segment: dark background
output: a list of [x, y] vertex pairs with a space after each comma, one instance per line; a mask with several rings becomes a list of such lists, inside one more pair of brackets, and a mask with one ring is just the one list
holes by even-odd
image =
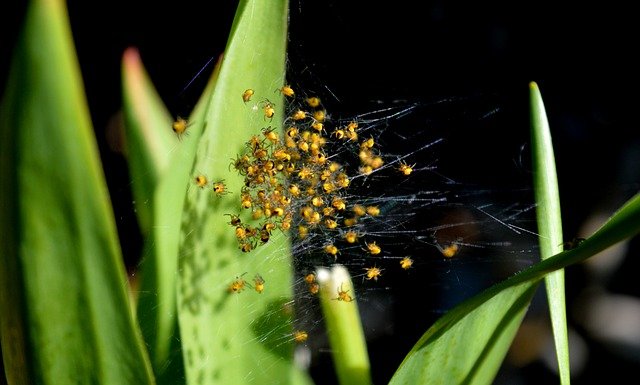
[[[519, 183], [528, 166], [520, 162], [528, 144], [528, 81], [539, 82], [553, 131], [561, 192], [565, 238], [579, 236], [585, 220], [598, 209], [609, 213], [638, 190], [640, 147], [636, 115], [639, 104], [637, 41], [640, 30], [631, 7], [608, 2], [566, 4], [561, 8], [553, 1], [488, 3], [484, 2], [430, 1], [417, 5], [411, 2], [386, 2], [382, 6], [366, 1], [291, 1], [290, 70], [300, 76], [293, 83], [329, 96], [328, 89], [340, 100], [332, 99], [336, 112], [345, 116], [404, 100], [439, 106], [422, 110], [419, 116], [444, 130], [449, 114], [464, 119], [464, 132], [442, 156], [441, 169], [466, 183], [479, 183], [497, 189]], [[173, 114], [187, 115], [195, 103], [211, 70], [211, 65], [185, 89], [207, 61], [223, 52], [237, 2], [221, 1], [204, 4], [190, 0], [166, 4], [155, 2], [96, 2], [69, 1], [69, 12], [89, 103], [128, 265], [134, 267], [141, 248], [132, 206], [125, 160], [108, 142], [108, 130], [120, 108], [120, 59], [125, 47], [136, 46], [160, 94]], [[582, 328], [577, 313], [569, 312], [570, 323], [586, 344], [589, 353], [584, 370], [574, 370], [574, 384], [596, 384], [610, 379], [622, 384], [625, 373], [634, 373], [640, 361], [637, 345], [621, 353]], [[628, 257], [611, 269], [605, 281], [595, 281], [589, 269], [579, 266], [567, 270], [567, 291], [570, 303], [581, 296], [585, 287], [597, 287], [608, 292], [638, 296], [640, 291], [633, 283], [639, 263]], [[370, 345], [374, 376], [387, 380], [409, 347], [435, 318], [431, 316], [418, 322], [396, 320], [410, 335], [381, 337]], [[535, 356], [516, 365], [508, 359], [496, 382], [502, 384], [529, 384], [557, 381], [544, 363]], [[0, 6], [3, 22], [0, 26], [0, 86], [4, 88], [10, 56], [23, 17], [24, 7], [10, 8], [7, 2]], [[332, 381], [324, 377], [331, 362], [328, 354], [317, 357], [311, 371], [320, 384]], [[416, 290], [408, 303], [399, 301], [398, 317], [412, 313], [421, 297]], [[535, 301], [530, 313], [544, 315], [544, 299]], [[488, 120], [481, 117], [494, 110], [498, 111]], [[630, 253], [638, 249], [632, 241]]]

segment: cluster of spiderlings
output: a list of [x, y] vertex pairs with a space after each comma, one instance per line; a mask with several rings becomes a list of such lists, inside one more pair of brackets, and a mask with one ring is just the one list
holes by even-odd
[[[333, 156], [327, 148], [327, 142], [339, 145], [341, 151], [350, 151], [360, 158], [360, 174], [368, 174], [384, 165], [382, 157], [378, 154], [372, 137], [359, 141], [358, 122], [354, 121], [330, 130], [324, 125], [328, 123], [326, 110], [318, 97], [309, 97], [296, 102], [295, 93], [289, 85], [279, 89], [287, 98], [287, 115], [284, 121], [284, 135], [271, 126], [263, 128], [261, 134], [252, 136], [246, 143], [246, 151], [234, 160], [233, 166], [244, 179], [240, 203], [242, 209], [251, 211], [252, 219], [259, 221], [257, 226], [242, 223], [238, 216], [232, 215], [230, 224], [235, 227], [236, 235], [241, 251], [247, 252], [269, 241], [271, 233], [275, 228], [287, 232], [293, 225], [298, 239], [302, 240], [319, 229], [340, 235], [349, 245], [359, 242], [358, 231], [345, 229], [356, 225], [360, 217], [380, 215], [377, 206], [367, 206], [349, 202], [347, 191], [352, 179], [340, 163], [330, 160]], [[266, 99], [256, 105], [263, 110], [265, 119], [271, 119], [275, 113], [271, 102]], [[328, 242], [323, 247], [324, 252], [336, 259], [340, 251], [334, 243]], [[366, 250], [373, 255], [380, 254], [381, 248], [374, 242], [366, 243]], [[242, 92], [242, 99], [246, 104], [256, 92], [251, 88]]]

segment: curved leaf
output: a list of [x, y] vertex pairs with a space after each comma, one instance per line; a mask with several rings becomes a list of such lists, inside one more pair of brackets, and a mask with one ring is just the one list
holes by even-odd
[[[185, 178], [193, 162], [196, 146], [202, 131], [202, 126], [190, 127], [188, 133], [179, 137], [172, 130], [172, 120], [145, 72], [137, 51], [130, 48], [125, 53], [123, 60], [123, 95], [131, 175], [134, 181], [134, 193], [139, 204], [138, 215], [142, 224], [146, 215], [149, 224], [144, 241], [144, 256], [139, 268], [140, 287], [137, 311], [138, 319], [149, 350], [158, 384], [175, 384], [184, 381], [184, 371], [177, 327], [176, 306], [176, 288], [178, 248], [181, 215], [188, 178]], [[203, 94], [209, 96], [216, 79], [219, 68], [217, 65]], [[194, 119], [201, 119], [203, 108], [201, 103], [194, 111]]]
[[1, 202], [0, 233], [0, 323], [2, 327], [2, 347], [9, 383], [69, 384], [74, 383], [97, 384], [150, 384], [154, 383], [140, 334], [130, 312], [125, 275], [113, 215], [85, 100], [64, 3], [60, 1], [32, 1], [27, 13], [25, 28], [14, 57], [9, 83], [0, 112], [0, 156]]
[[[203, 175], [210, 181], [225, 181], [228, 194], [216, 195], [211, 188], [198, 188], [191, 181], [188, 189], [182, 219], [182, 235], [179, 255], [178, 310], [187, 382], [202, 384], [285, 384], [304, 380], [292, 363], [293, 345], [291, 331], [292, 265], [288, 237], [274, 231], [268, 243], [249, 253], [239, 251], [233, 227], [229, 226], [229, 215], [240, 210], [240, 192], [243, 184], [242, 177], [230, 169], [230, 163], [245, 147], [245, 142], [253, 135], [260, 135], [260, 129], [268, 125], [280, 128], [284, 112], [282, 95], [277, 91], [284, 81], [287, 16], [287, 0], [270, 1], [246, 0], [240, 2], [220, 70], [219, 77], [203, 118], [192, 123], [204, 128], [198, 147], [195, 162], [187, 178]], [[267, 99], [276, 107], [275, 118], [267, 123], [260, 105]], [[265, 279], [264, 291], [260, 294], [251, 289], [252, 279], [257, 273]], [[248, 280], [245, 289], [237, 293], [229, 293], [229, 285], [237, 279]], [[244, 91], [250, 88], [255, 90], [254, 100], [244, 103], [242, 96]]]
[[177, 139], [171, 128], [172, 118], [150, 81], [141, 61], [138, 51], [134, 48], [128, 48], [123, 55], [122, 68], [123, 109], [125, 122], [126, 150], [138, 220], [144, 235], [149, 234], [152, 221], [152, 203], [153, 194], [161, 176], [166, 170], [169, 165], [172, 147], [176, 146]]
[[490, 384], [494, 377], [510, 344], [530, 299], [537, 285], [546, 274], [582, 261], [615, 244], [640, 232], [640, 194], [637, 194], [619, 210], [595, 233], [574, 249], [568, 250], [542, 261], [473, 297], [457, 306], [442, 317], [425, 333], [408, 354], [391, 380], [390, 384]]
[[[164, 384], [184, 383], [183, 353], [179, 334], [176, 304], [177, 299], [178, 260], [181, 225], [181, 218], [184, 208], [184, 198], [191, 179], [189, 173], [195, 157], [198, 141], [202, 133], [203, 125], [194, 124], [189, 129], [188, 135], [183, 135], [179, 144], [172, 148], [171, 160], [167, 170], [161, 179], [154, 194], [153, 205], [153, 232], [145, 242], [152, 249], [142, 262], [141, 269], [141, 291], [138, 306], [138, 317], [145, 336], [149, 336], [148, 340], [155, 344], [153, 350], [154, 364], [158, 365], [158, 382]], [[195, 108], [189, 120], [193, 122], [203, 122], [206, 104], [203, 100], [208, 100], [218, 77], [220, 61], [218, 62], [204, 91], [202, 99]]]
[[[562, 251], [563, 237], [559, 195], [554, 154], [548, 122], [544, 105], [537, 84], [532, 82], [530, 85], [531, 123], [533, 166], [535, 200], [538, 204], [536, 209], [541, 257], [545, 259]], [[559, 270], [546, 276], [545, 280], [554, 337], [557, 353], [561, 383], [566, 385], [570, 383], [569, 355], [566, 319], [565, 291], [564, 286], [564, 270]]]

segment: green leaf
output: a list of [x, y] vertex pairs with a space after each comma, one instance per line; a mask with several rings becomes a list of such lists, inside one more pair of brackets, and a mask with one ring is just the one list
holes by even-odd
[[537, 285], [545, 275], [572, 264], [580, 262], [619, 242], [640, 232], [640, 194], [637, 194], [619, 210], [595, 233], [574, 249], [568, 250], [546, 259], [460, 304], [446, 314], [431, 326], [406, 356], [389, 384], [490, 384], [493, 380]]
[[141, 61], [138, 51], [134, 48], [130, 48], [125, 51], [122, 64], [123, 84], [123, 108], [125, 124], [126, 144], [126, 151], [136, 206], [137, 215], [143, 234], [147, 235], [150, 231], [152, 220], [152, 201], [154, 192], [161, 176], [166, 170], [169, 165], [172, 147], [177, 145], [176, 135], [171, 131], [172, 118], [150, 81]]
[[[562, 251], [563, 237], [560, 204], [554, 154], [549, 126], [545, 109], [539, 89], [536, 83], [532, 82], [530, 86], [532, 146], [535, 201], [538, 205], [536, 210], [538, 227], [541, 258], [545, 259]], [[559, 270], [546, 276], [545, 281], [559, 368], [561, 383], [566, 385], [570, 384], [569, 352], [566, 319], [565, 291], [564, 286], [564, 270]]]
[[[320, 285], [319, 296], [333, 357], [334, 364], [340, 384], [349, 385], [372, 385], [370, 367], [365, 338], [359, 314], [354, 288], [348, 270], [343, 266], [335, 264], [331, 270], [320, 268], [317, 272], [317, 280]], [[338, 297], [338, 292], [344, 292], [348, 297], [342, 298]]]
[[[193, 167], [185, 177], [206, 176], [209, 181], [225, 181], [229, 194], [217, 196], [210, 187], [201, 190], [191, 182], [187, 192], [182, 219], [182, 232], [179, 255], [178, 310], [187, 381], [191, 384], [276, 384], [297, 383], [305, 380], [292, 363], [293, 341], [291, 334], [292, 265], [289, 240], [284, 234], [274, 231], [269, 242], [246, 254], [239, 250], [233, 227], [229, 225], [229, 215], [240, 211], [240, 194], [244, 179], [230, 167], [232, 159], [242, 152], [251, 135], [261, 135], [260, 129], [270, 125], [280, 130], [284, 113], [282, 95], [277, 91], [284, 81], [287, 16], [287, 0], [273, 1], [240, 1], [221, 67], [219, 77], [202, 119], [193, 120], [193, 124], [204, 128]], [[267, 98], [277, 108], [273, 121], [266, 120], [260, 107]], [[265, 279], [264, 291], [260, 294], [251, 288], [256, 273]], [[230, 293], [229, 287], [236, 279], [247, 282], [242, 292]], [[243, 92], [250, 88], [255, 90], [254, 100], [245, 103], [242, 98]]]
[[2, 210], [0, 220], [0, 316], [3, 355], [8, 382], [14, 384], [150, 384], [154, 382], [140, 333], [131, 315], [124, 269], [112, 211], [87, 108], [64, 3], [60, 1], [31, 1], [27, 12], [25, 27], [15, 53], [7, 89], [0, 110], [0, 206]]
[[452, 310], [439, 320], [427, 331], [405, 359], [392, 379], [390, 384], [491, 384], [503, 360], [537, 287], [536, 283], [528, 282], [489, 296], [482, 296], [482, 307], [478, 300], [465, 302]]
[[[159, 384], [175, 384], [184, 381], [184, 372], [177, 325], [176, 300], [177, 259], [181, 216], [188, 179], [187, 175], [192, 165], [198, 140], [202, 131], [202, 126], [191, 126], [186, 134], [179, 137], [172, 130], [172, 120], [148, 78], [136, 50], [130, 49], [125, 52], [123, 63], [123, 76], [124, 106], [130, 171], [134, 184], [134, 194], [137, 190], [136, 200], [143, 203], [139, 207], [138, 214], [142, 224], [144, 216], [148, 216], [147, 221], [152, 225], [145, 233], [143, 259], [139, 267], [140, 286], [137, 311], [138, 319], [149, 350], [154, 370]], [[209, 96], [217, 77], [217, 66], [203, 94]], [[199, 103], [193, 113], [196, 120], [203, 115], [203, 104]]]

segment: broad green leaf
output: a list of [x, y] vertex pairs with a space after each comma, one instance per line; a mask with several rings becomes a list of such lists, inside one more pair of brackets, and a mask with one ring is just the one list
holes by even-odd
[[145, 236], [149, 234], [152, 221], [152, 201], [154, 192], [161, 176], [168, 167], [172, 153], [171, 148], [177, 145], [177, 138], [171, 128], [172, 118], [150, 81], [141, 61], [138, 51], [134, 48], [128, 48], [123, 55], [122, 70], [123, 108], [125, 124], [126, 144], [126, 152], [130, 173], [138, 220]]
[[572, 264], [580, 262], [617, 243], [640, 232], [640, 194], [637, 194], [619, 210], [595, 233], [574, 249], [565, 251], [542, 261], [460, 304], [446, 314], [430, 327], [407, 355], [391, 380], [390, 384], [491, 384], [523, 315], [531, 295], [541, 280], [545, 275]]
[[405, 359], [392, 379], [390, 384], [491, 384], [503, 360], [507, 350], [517, 330], [537, 287], [536, 283], [527, 282], [498, 293], [491, 297], [485, 299], [481, 306], [475, 303], [464, 303], [452, 310], [434, 324], [420, 340]]
[[[340, 384], [347, 385], [372, 385], [370, 370], [370, 366], [364, 333], [359, 315], [356, 296], [349, 272], [344, 266], [334, 265], [331, 270], [320, 268], [317, 272], [317, 280], [320, 285], [319, 296], [333, 357], [333, 361]], [[339, 296], [344, 293], [344, 297]]]
[[[545, 109], [537, 83], [531, 82], [530, 87], [532, 144], [534, 186], [541, 258], [545, 259], [562, 251], [563, 237], [559, 193], [556, 173], [555, 160], [550, 131]], [[545, 277], [546, 288], [559, 367], [561, 383], [566, 385], [570, 384], [569, 352], [566, 319], [566, 312], [564, 282], [564, 270], [559, 270]]]
[[[269, 242], [248, 253], [239, 250], [233, 227], [229, 225], [229, 215], [240, 211], [240, 196], [243, 180], [229, 164], [246, 148], [245, 144], [252, 135], [261, 135], [261, 129], [269, 125], [281, 129], [284, 111], [282, 95], [276, 90], [284, 84], [287, 15], [287, 0], [259, 1], [246, 0], [240, 2], [222, 62], [219, 77], [207, 106], [204, 117], [193, 123], [204, 127], [193, 168], [183, 177], [187, 180], [203, 174], [210, 181], [224, 181], [229, 194], [216, 195], [211, 187], [200, 189], [191, 182], [185, 200], [179, 256], [178, 311], [187, 382], [191, 384], [277, 384], [296, 383], [305, 379], [292, 364], [293, 342], [291, 334], [292, 265], [289, 239], [279, 232], [274, 231]], [[273, 120], [265, 119], [261, 106], [267, 98], [277, 108]], [[258, 293], [251, 288], [256, 273], [265, 279], [264, 292]], [[248, 282], [240, 293], [229, 293], [229, 287], [236, 279]], [[256, 90], [253, 99], [245, 104], [241, 95], [249, 88]]]
[[25, 27], [15, 53], [8, 85], [0, 110], [0, 197], [2, 210], [0, 220], [0, 317], [3, 355], [8, 382], [14, 384], [153, 384], [153, 378], [140, 333], [131, 315], [124, 269], [112, 211], [86, 103], [78, 64], [76, 59], [65, 6], [62, 1], [31, 1], [26, 16]]

